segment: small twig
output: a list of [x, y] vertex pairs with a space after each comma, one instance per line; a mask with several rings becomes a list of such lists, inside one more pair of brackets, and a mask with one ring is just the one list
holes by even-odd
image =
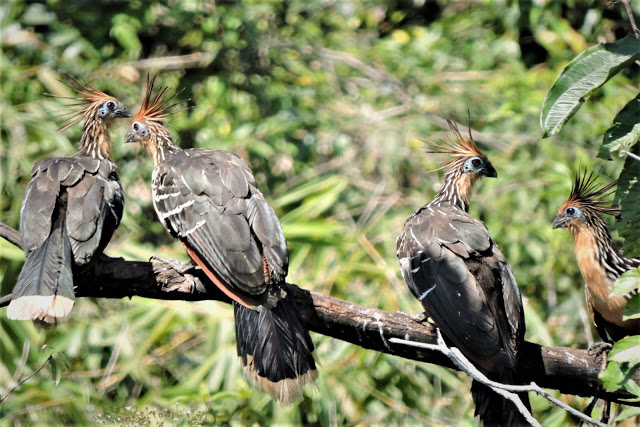
[[2, 237], [10, 243], [22, 249], [22, 242], [19, 231], [12, 228], [5, 224], [0, 221], [0, 236]]
[[199, 68], [205, 68], [214, 60], [216, 55], [210, 52], [196, 52], [188, 55], [170, 56], [144, 59], [128, 63], [138, 69], [144, 70], [157, 69], [176, 69]]
[[40, 367], [14, 386], [14, 387], [9, 390], [5, 396], [1, 397], [0, 398], [0, 403], [1, 403], [12, 393], [32, 377], [40, 372], [49, 362], [53, 357], [55, 350], [52, 350], [52, 351], [48, 357]]
[[636, 24], [635, 19], [633, 15], [633, 11], [630, 5], [630, 0], [620, 0], [620, 1], [624, 6], [629, 19], [632, 30], [635, 38], [640, 38], [640, 32]]
[[637, 155], [630, 152], [621, 150], [620, 152], [620, 156], [627, 156], [637, 161], [640, 161], [640, 156]]
[[533, 391], [568, 412], [586, 422], [601, 427], [606, 427], [608, 426], [590, 417], [556, 399], [533, 382], [528, 385], [512, 385], [504, 384], [490, 380], [483, 374], [455, 347], [448, 347], [444, 341], [438, 328], [436, 329], [437, 337], [437, 344], [429, 344], [395, 338], [390, 338], [389, 341], [393, 343], [401, 344], [440, 352], [446, 356], [459, 368], [475, 380], [489, 387], [497, 393], [510, 400], [516, 405], [523, 416], [533, 425], [539, 426], [540, 425], [525, 407], [517, 394], [514, 393]]
[[[455, 347], [448, 347], [444, 341], [439, 328], [436, 328], [437, 340], [437, 344], [427, 344], [394, 338], [388, 340], [391, 342], [428, 349], [441, 352], [451, 360], [457, 367], [477, 381], [489, 387], [494, 391], [514, 403], [520, 412], [531, 425], [541, 427], [537, 421], [527, 409], [518, 395], [512, 392], [513, 390], [507, 390], [505, 385], [490, 380], [483, 374]], [[530, 391], [528, 390], [516, 390], [519, 391]]]

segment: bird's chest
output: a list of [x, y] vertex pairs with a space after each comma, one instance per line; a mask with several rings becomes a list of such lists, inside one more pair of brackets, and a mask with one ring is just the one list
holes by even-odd
[[622, 322], [622, 314], [626, 301], [624, 297], [615, 296], [611, 297], [610, 292], [614, 282], [607, 276], [605, 268], [600, 263], [597, 258], [595, 237], [591, 234], [583, 233], [585, 234], [576, 236], [575, 243], [575, 251], [578, 264], [586, 284], [585, 292], [587, 301], [591, 309], [599, 313], [608, 321], [618, 323]]

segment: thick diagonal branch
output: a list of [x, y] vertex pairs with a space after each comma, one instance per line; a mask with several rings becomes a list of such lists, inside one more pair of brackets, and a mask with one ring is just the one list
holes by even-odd
[[[307, 327], [312, 331], [369, 349], [418, 361], [436, 364], [456, 369], [452, 362], [440, 352], [418, 349], [390, 342], [390, 337], [431, 344], [437, 344], [435, 329], [420, 316], [397, 312], [391, 313], [299, 288], [295, 285], [289, 285], [289, 291], [295, 295], [298, 307]], [[95, 263], [92, 269], [74, 278], [78, 297], [114, 298], [139, 297], [168, 300], [216, 300], [230, 303], [229, 299], [198, 269], [188, 266], [180, 267], [177, 263], [128, 261], [103, 255]], [[586, 350], [558, 347], [546, 347], [533, 343], [525, 342], [519, 367], [525, 382], [535, 381], [539, 386], [558, 390], [563, 393], [585, 396], [596, 396], [616, 401], [632, 396], [623, 390], [612, 393], [603, 392], [598, 378], [601, 368], [600, 360]], [[12, 228], [0, 223], [0, 236], [19, 246], [21, 242]], [[0, 298], [0, 307], [8, 305], [11, 296]], [[640, 383], [640, 372], [635, 374], [634, 379]]]

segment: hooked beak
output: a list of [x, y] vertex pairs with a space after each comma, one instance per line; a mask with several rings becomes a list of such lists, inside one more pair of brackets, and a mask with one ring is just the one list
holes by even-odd
[[131, 131], [133, 130], [129, 130], [125, 135], [124, 140], [125, 143], [130, 143], [137, 142], [136, 140], [136, 136], [134, 132]]
[[569, 220], [566, 216], [562, 215], [557, 215], [559, 216], [556, 216], [552, 224], [552, 228], [554, 229], [567, 227], [567, 224]]
[[126, 106], [120, 106], [122, 107], [118, 107], [114, 112], [116, 117], [119, 118], [130, 118], [131, 116], [131, 114], [129, 110]]
[[482, 175], [483, 175], [490, 178], [497, 178], [498, 176], [497, 172], [491, 163], [487, 163], [483, 169], [482, 170]]

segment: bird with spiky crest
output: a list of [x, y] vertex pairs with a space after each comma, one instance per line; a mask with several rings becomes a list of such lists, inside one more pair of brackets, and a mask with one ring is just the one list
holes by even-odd
[[37, 162], [32, 169], [32, 177], [27, 186], [21, 209], [20, 230], [26, 260], [12, 293], [12, 299], [7, 310], [7, 316], [12, 319], [41, 321], [45, 323], [56, 323], [68, 317], [74, 304], [75, 298], [73, 275], [85, 268], [102, 253], [120, 222], [124, 205], [124, 195], [110, 151], [109, 128], [116, 118], [131, 117], [130, 112], [123, 103], [86, 82], [82, 83], [65, 73], [65, 82], [78, 96], [72, 99], [76, 101], [65, 116], [70, 121], [58, 130], [63, 131], [84, 120], [79, 152], [71, 157], [50, 158]]
[[303, 386], [314, 382], [317, 376], [314, 346], [297, 310], [294, 299], [286, 287], [285, 280], [288, 269], [288, 254], [285, 237], [275, 213], [257, 187], [251, 170], [239, 156], [229, 152], [200, 148], [182, 150], [175, 143], [164, 121], [171, 108], [171, 97], [165, 97], [167, 87], [153, 93], [155, 77], [149, 81], [142, 105], [125, 137], [125, 142], [141, 142], [156, 163], [152, 175], [152, 192], [154, 207], [161, 222], [173, 237], [181, 241], [192, 261], [199, 266], [218, 287], [233, 300], [235, 320], [237, 352], [246, 375], [258, 387], [283, 404], [296, 402], [302, 398]]
[[[413, 294], [422, 304], [425, 312], [440, 330], [449, 344], [458, 348], [479, 369], [492, 380], [508, 384], [519, 384], [518, 366], [519, 350], [524, 340], [525, 324], [521, 296], [509, 265], [482, 222], [468, 214], [472, 186], [482, 177], [497, 177], [496, 171], [487, 157], [481, 152], [471, 136], [465, 139], [453, 122], [447, 121], [455, 139], [446, 143], [431, 143], [430, 153], [447, 153], [451, 158], [445, 166], [444, 182], [435, 198], [417, 210], [405, 223], [404, 228], [397, 240], [397, 255], [405, 281]], [[476, 408], [475, 414], [487, 425], [518, 425], [527, 423], [514, 404], [475, 380], [471, 389]], [[527, 393], [520, 393], [520, 399], [529, 408]]]
[[603, 215], [620, 216], [620, 210], [612, 206], [607, 199], [613, 192], [618, 182], [614, 181], [607, 184], [598, 182], [598, 175], [585, 169], [583, 173], [575, 176], [570, 196], [560, 208], [553, 222], [553, 228], [567, 228], [574, 238], [574, 250], [578, 265], [586, 284], [585, 291], [587, 303], [592, 320], [600, 337], [606, 342], [613, 343], [628, 335], [640, 335], [640, 319], [623, 320], [624, 309], [629, 299], [636, 294], [637, 290], [625, 296], [611, 296], [610, 293], [613, 285], [617, 278], [624, 273], [640, 266], [640, 259], [624, 257], [616, 250]]

